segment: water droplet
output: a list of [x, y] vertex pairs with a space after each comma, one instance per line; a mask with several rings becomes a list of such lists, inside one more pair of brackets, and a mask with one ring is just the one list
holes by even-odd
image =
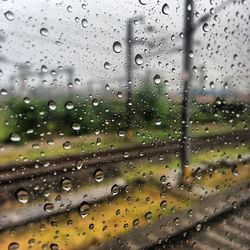
[[179, 216], [178, 218], [177, 216], [174, 220], [175, 225], [178, 226], [179, 226], [180, 222]]
[[72, 6], [70, 5], [68, 7], [67, 5], [67, 10], [70, 14], [72, 11]]
[[137, 54], [135, 58], [135, 61], [137, 65], [139, 65], [143, 64], [143, 59], [141, 55], [139, 54]]
[[146, 221], [150, 222], [152, 219], [152, 213], [151, 212], [147, 212], [145, 215], [145, 217]]
[[21, 189], [16, 192], [16, 197], [18, 201], [24, 204], [28, 202], [29, 198], [29, 196], [28, 192], [24, 189]]
[[231, 170], [233, 175], [236, 176], [238, 176], [238, 170], [237, 165], [234, 165]]
[[40, 34], [43, 36], [48, 36], [49, 33], [47, 29], [45, 28], [41, 28], [40, 30]]
[[160, 204], [161, 209], [166, 209], [167, 207], [167, 201], [165, 200], [163, 200]]
[[202, 27], [202, 28], [204, 32], [208, 32], [209, 28], [208, 30], [208, 24], [206, 23], [204, 23]]
[[69, 101], [65, 103], [65, 108], [69, 110], [73, 109], [74, 108], [74, 104], [70, 101]]
[[162, 184], [166, 184], [167, 183], [167, 179], [165, 175], [163, 175], [160, 177], [160, 181]]
[[192, 217], [193, 213], [192, 209], [191, 209], [187, 211], [189, 212], [188, 213], [189, 217]]
[[64, 44], [60, 41], [55, 41], [55, 44], [58, 46], [60, 46]]
[[82, 19], [81, 23], [83, 28], [87, 28], [88, 27], [88, 23], [87, 19]]
[[192, 58], [194, 57], [194, 55], [193, 51], [190, 51], [189, 53], [189, 57]]
[[211, 81], [209, 85], [211, 89], [212, 88], [213, 89], [215, 85], [213, 81]]
[[147, 4], [146, 0], [139, 0], [139, 3], [142, 5], [146, 5]]
[[115, 184], [115, 185], [112, 186], [111, 191], [111, 192], [113, 196], [118, 194], [119, 192], [119, 186]]
[[139, 219], [135, 219], [133, 222], [133, 224], [134, 228], [138, 228], [140, 221]]
[[78, 170], [82, 169], [83, 165], [83, 162], [81, 161], [77, 161], [76, 164], [76, 166]]
[[13, 21], [15, 18], [14, 14], [12, 14], [14, 13], [10, 11], [6, 11], [4, 14], [5, 18], [10, 21]]
[[74, 82], [76, 85], [80, 85], [81, 84], [81, 80], [79, 78], [75, 78], [74, 81]]
[[106, 84], [105, 87], [106, 90], [109, 90], [110, 88], [109, 84]]
[[125, 131], [120, 130], [117, 132], [118, 136], [123, 137], [125, 136]]
[[122, 92], [118, 91], [117, 96], [118, 98], [122, 98], [123, 94], [122, 96]]
[[128, 158], [129, 157], [129, 153], [128, 152], [124, 152], [123, 156], [124, 154], [124, 158]]
[[199, 232], [200, 231], [202, 227], [201, 223], [197, 223], [195, 227], [197, 232]]
[[9, 250], [19, 250], [19, 243], [15, 242], [13, 242], [9, 244], [8, 249]]
[[45, 73], [49, 70], [48, 69], [46, 65], [42, 65], [41, 67], [41, 71]]
[[155, 123], [158, 127], [159, 126], [161, 125], [161, 121], [159, 117], [157, 119], [156, 117]]
[[50, 110], [56, 110], [56, 106], [57, 107], [55, 102], [52, 100], [51, 100], [48, 102], [48, 106]]
[[76, 131], [80, 130], [80, 128], [81, 128], [79, 123], [73, 123], [72, 125], [72, 129]]
[[109, 62], [105, 62], [104, 64], [104, 68], [107, 69], [111, 68], [110, 67], [110, 63]]
[[50, 191], [48, 189], [44, 191], [44, 195], [45, 197], [49, 197], [50, 195]]
[[6, 96], [8, 93], [6, 89], [1, 89], [1, 92], [0, 92], [2, 96]]
[[59, 248], [58, 244], [53, 243], [50, 245], [50, 249], [53, 250], [59, 250]]
[[169, 10], [169, 7], [167, 3], [165, 3], [162, 7], [162, 12], [164, 15], [168, 15], [167, 11]]
[[235, 53], [233, 57], [235, 61], [236, 60], [238, 59], [238, 55], [236, 54]]
[[53, 203], [46, 203], [44, 206], [44, 211], [47, 212], [52, 212], [54, 208], [54, 207]]
[[94, 174], [95, 181], [98, 183], [102, 182], [104, 178], [104, 173], [101, 169], [97, 169]]
[[64, 179], [63, 181], [62, 179], [61, 185], [63, 190], [67, 191], [67, 192], [71, 190], [72, 188], [72, 183], [70, 179]]
[[155, 84], [159, 84], [161, 81], [161, 79], [159, 75], [155, 75], [154, 78], [154, 82]]
[[28, 97], [24, 97], [24, 99], [23, 100], [25, 104], [29, 104], [30, 102], [30, 98]]
[[11, 133], [10, 138], [11, 141], [16, 142], [20, 141], [21, 139], [20, 135], [15, 132], [13, 133]]
[[122, 46], [120, 42], [117, 41], [113, 43], [113, 48], [114, 52], [119, 53], [122, 51]]
[[83, 218], [84, 218], [88, 215], [90, 208], [88, 203], [86, 202], [82, 202], [80, 205], [79, 209], [78, 210], [79, 215]]
[[99, 103], [97, 99], [93, 99], [92, 102], [93, 106], [98, 106]]
[[71, 142], [69, 141], [67, 141], [63, 143], [63, 148], [67, 150], [71, 148]]

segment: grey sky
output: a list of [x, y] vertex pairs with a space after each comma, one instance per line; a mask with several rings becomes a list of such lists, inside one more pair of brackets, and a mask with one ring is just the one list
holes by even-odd
[[[116, 0], [93, 1], [45, 0], [9, 0], [0, 2], [0, 26], [1, 34], [6, 36], [6, 41], [1, 43], [2, 48], [1, 55], [7, 58], [11, 61], [21, 63], [30, 61], [32, 71], [40, 71], [42, 65], [46, 65], [49, 70], [53, 68], [70, 66], [74, 67], [75, 77], [80, 78], [83, 86], [89, 81], [102, 81], [111, 85], [117, 83], [117, 79], [125, 76], [125, 25], [127, 18], [141, 14], [145, 15], [145, 23], [135, 23], [135, 37], [158, 41], [160, 36], [166, 39], [159, 48], [166, 51], [183, 44], [178, 35], [182, 32], [183, 20], [183, 7], [184, 1], [165, 1], [141, 0], [142, 4], [137, 0], [120, 1]], [[232, 84], [241, 83], [241, 88], [246, 88], [246, 76], [250, 73], [246, 71], [249, 66], [249, 29], [249, 5], [248, 1], [237, 1], [218, 14], [217, 19], [212, 18], [208, 23], [208, 31], [204, 32], [200, 26], [194, 38], [202, 44], [194, 47], [194, 65], [199, 66], [205, 64], [208, 77], [206, 81], [208, 86], [210, 81], [214, 81], [216, 87], [221, 87], [225, 78]], [[151, 71], [152, 75], [159, 74], [161, 78], [169, 81], [170, 90], [180, 87], [181, 61], [181, 53], [171, 54], [163, 53], [153, 57], [148, 56], [148, 46], [135, 45], [134, 54], [140, 53], [143, 58], [142, 66], [134, 65], [134, 77], [136, 81], [142, 79], [147, 69]], [[208, 12], [223, 1], [207, 0], [195, 1], [196, 19]], [[0, 62], [0, 69], [4, 72], [0, 79], [3, 87], [8, 81], [10, 75], [18, 72], [13, 64], [6, 65]], [[111, 47], [116, 40], [122, 43], [122, 53], [115, 53]], [[7, 10], [14, 13], [15, 17], [13, 21], [7, 20], [4, 14]], [[167, 16], [162, 13], [162, 7], [166, 2], [169, 7]], [[153, 33], [144, 32], [147, 25], [156, 27]], [[43, 36], [39, 33], [41, 28], [45, 28], [49, 31], [48, 36]], [[80, 21], [84, 18], [88, 21], [87, 27], [83, 28]], [[103, 65], [106, 61], [110, 63], [110, 67], [107, 71]], [[28, 84], [36, 86], [36, 79]], [[118, 81], [123, 89], [125, 81]], [[64, 85], [65, 79], [61, 79], [61, 84]], [[151, 51], [157, 51], [157, 47]], [[59, 47], [57, 40], [61, 43]]]

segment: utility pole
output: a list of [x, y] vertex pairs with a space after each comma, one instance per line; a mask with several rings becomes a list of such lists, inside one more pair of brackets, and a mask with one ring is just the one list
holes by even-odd
[[186, 0], [184, 8], [184, 27], [183, 56], [183, 89], [181, 109], [181, 153], [180, 158], [181, 156], [181, 162], [182, 178], [181, 182], [185, 184], [188, 180], [186, 179], [190, 176], [189, 159], [189, 146], [190, 148], [189, 141], [189, 100], [190, 90], [191, 86], [190, 85], [192, 77], [192, 72], [191, 67], [192, 63], [192, 59], [189, 54], [192, 53], [193, 37], [193, 0]]
[[132, 98], [132, 78], [133, 60], [134, 56], [133, 55], [133, 44], [137, 42], [135, 40], [134, 42], [133, 32], [134, 32], [133, 28], [134, 22], [135, 20], [139, 21], [143, 21], [143, 16], [139, 16], [131, 18], [130, 17], [127, 21], [126, 26], [126, 49], [127, 47], [126, 56], [127, 71], [126, 88], [126, 93], [127, 91], [126, 100], [126, 107], [125, 122], [125, 126], [127, 133], [127, 140], [131, 139], [132, 135], [132, 119], [133, 115]]
[[129, 140], [132, 135], [132, 111], [133, 113], [132, 106], [132, 84], [131, 80], [132, 70], [132, 61], [133, 53], [132, 49], [133, 33], [133, 19], [128, 19], [126, 29], [127, 36], [126, 38], [127, 52], [126, 50], [127, 60], [127, 81], [126, 85], [127, 91], [126, 109], [126, 113], [125, 118], [126, 116], [125, 124], [128, 135], [127, 136]]
[[183, 57], [183, 91], [181, 109], [181, 150], [180, 154], [181, 166], [181, 184], [186, 184], [190, 181], [191, 173], [189, 154], [190, 147], [189, 136], [189, 98], [191, 86], [192, 74], [192, 58], [191, 53], [193, 53], [192, 49], [193, 41], [193, 37], [194, 33], [197, 29], [200, 26], [210, 19], [213, 15], [224, 9], [227, 5], [233, 2], [233, 0], [228, 0], [222, 4], [216, 7], [213, 14], [206, 14], [203, 16], [194, 24], [193, 21], [194, 5], [193, 0], [186, 0], [184, 8], [184, 26]]

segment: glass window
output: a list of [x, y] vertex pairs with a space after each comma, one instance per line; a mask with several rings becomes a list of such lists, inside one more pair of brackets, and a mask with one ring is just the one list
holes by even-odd
[[137, 0], [116, 1], [86, 0], [71, 1], [67, 0], [0, 0], [0, 17], [0, 249], [17, 250], [38, 249], [46, 250], [121, 249], [248, 249], [250, 244], [249, 237], [249, 199], [250, 157], [249, 124], [250, 120], [249, 93], [249, 3], [244, 0], [182, 0], [167, 1]]

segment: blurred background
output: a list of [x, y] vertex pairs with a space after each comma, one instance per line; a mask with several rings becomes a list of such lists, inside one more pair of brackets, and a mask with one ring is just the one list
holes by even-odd
[[[91, 1], [43, 0], [31, 1], [1, 0], [0, 5], [0, 223], [0, 249], [20, 249], [160, 249], [164, 248], [181, 249], [248, 249], [250, 227], [249, 220], [249, 134], [250, 111], [249, 93], [249, 3], [243, 0], [225, 1], [201, 0], [165, 1], [133, 0], [123, 1]], [[226, 221], [226, 227], [220, 224], [222, 220]]]

